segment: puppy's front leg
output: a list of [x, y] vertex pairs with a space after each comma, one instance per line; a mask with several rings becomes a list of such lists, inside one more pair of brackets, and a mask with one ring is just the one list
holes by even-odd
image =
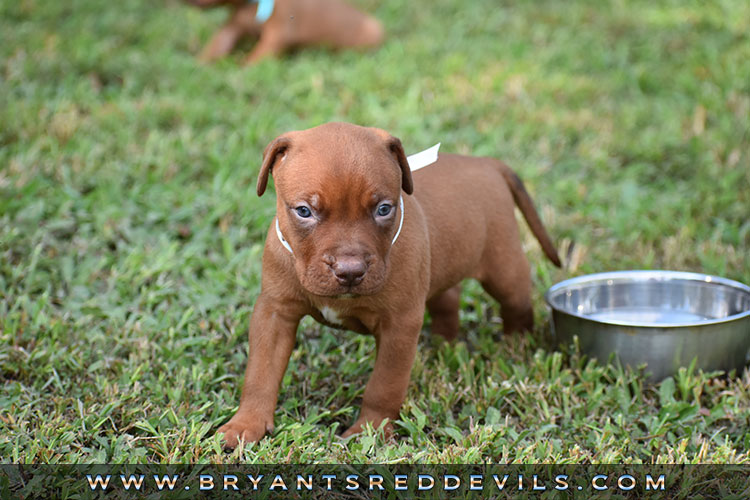
[[247, 442], [258, 441], [268, 432], [273, 431], [273, 420], [280, 384], [287, 367], [290, 356], [295, 343], [296, 332], [301, 316], [290, 312], [281, 303], [265, 296], [262, 292], [257, 301], [252, 315], [249, 332], [249, 352], [243, 388], [238, 412], [216, 432], [224, 434], [225, 446], [232, 448], [236, 446], [241, 439]]
[[262, 33], [258, 42], [250, 53], [246, 58], [243, 64], [246, 65], [252, 65], [267, 57], [271, 57], [276, 56], [282, 53], [286, 45], [286, 44], [282, 36], [275, 31], [271, 30], [267, 30]]
[[213, 62], [229, 54], [242, 35], [242, 29], [234, 23], [229, 22], [217, 31], [202, 51], [198, 58], [201, 62], [206, 63]]
[[[396, 420], [399, 416], [400, 408], [406, 396], [424, 314], [424, 305], [421, 310], [413, 312], [404, 321], [400, 316], [397, 320], [389, 319], [376, 335], [377, 352], [374, 370], [364, 392], [362, 409], [357, 420], [341, 437], [347, 437], [362, 431], [365, 423], [369, 423], [376, 429], [385, 419]], [[393, 426], [390, 422], [385, 426], [386, 437], [392, 434]]]

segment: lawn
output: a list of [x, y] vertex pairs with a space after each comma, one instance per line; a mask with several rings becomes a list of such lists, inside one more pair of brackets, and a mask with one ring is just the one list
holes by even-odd
[[[0, 0], [0, 462], [569, 462], [750, 462], [750, 373], [705, 373], [688, 370], [652, 386], [641, 371], [599, 364], [577, 354], [555, 352], [542, 295], [556, 281], [591, 272], [645, 267], [707, 272], [750, 283], [750, 3], [745, 0], [537, 0], [414, 0], [355, 0], [384, 22], [389, 36], [383, 48], [366, 53], [305, 50], [246, 69], [240, 63], [250, 44], [213, 66], [199, 65], [194, 57], [225, 15], [219, 11], [203, 12], [176, 1]], [[336, 436], [355, 418], [374, 357], [374, 339], [304, 321], [282, 386], [274, 434], [253, 446], [226, 454], [213, 434], [236, 410], [246, 357], [249, 316], [259, 291], [263, 238], [275, 209], [273, 193], [258, 199], [254, 186], [264, 146], [280, 133], [334, 120], [377, 126], [400, 137], [409, 155], [441, 141], [442, 150], [500, 157], [514, 167], [526, 183], [567, 265], [554, 269], [525, 228], [525, 247], [532, 265], [536, 327], [534, 334], [494, 339], [502, 329], [498, 306], [473, 283], [464, 287], [461, 340], [449, 345], [424, 333], [394, 441], [383, 442], [373, 431], [345, 442]]]

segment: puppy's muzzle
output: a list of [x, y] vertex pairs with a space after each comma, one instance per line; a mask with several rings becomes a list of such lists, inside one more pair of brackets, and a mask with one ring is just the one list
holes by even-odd
[[338, 283], [343, 286], [352, 287], [359, 285], [363, 280], [367, 271], [367, 264], [363, 259], [355, 257], [344, 256], [336, 259], [333, 263], [329, 265]]

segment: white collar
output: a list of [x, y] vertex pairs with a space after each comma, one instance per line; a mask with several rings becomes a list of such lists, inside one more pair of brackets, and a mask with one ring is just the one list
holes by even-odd
[[397, 231], [392, 240], [392, 241], [391, 245], [395, 244], [396, 241], [399, 236], [403, 226], [404, 216], [404, 208], [403, 197], [401, 194], [399, 202], [400, 213], [401, 211], [399, 225]]
[[[400, 217], [399, 225], [397, 231], [392, 240], [391, 246], [395, 243], [399, 236], [403, 226], [404, 216], [404, 209], [403, 196], [400, 196], [399, 204], [400, 212], [401, 212]], [[281, 244], [293, 255], [293, 251], [287, 240], [284, 237], [281, 231], [279, 226], [278, 217], [276, 217], [275, 224], [275, 228], [277, 236]]]
[[279, 223], [278, 221], [278, 217], [276, 217], [275, 220], [275, 228], [277, 236], [281, 244], [292, 254], [293, 254], [292, 248], [291, 247], [284, 237], [280, 229]]

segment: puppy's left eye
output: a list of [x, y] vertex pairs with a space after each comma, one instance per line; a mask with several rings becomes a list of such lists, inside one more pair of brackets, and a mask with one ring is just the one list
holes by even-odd
[[311, 217], [312, 213], [310, 209], [308, 207], [304, 206], [300, 206], [295, 208], [295, 210], [300, 218], [307, 218]]
[[391, 204], [386, 203], [382, 203], [384, 204], [379, 205], [377, 209], [377, 215], [383, 217], [384, 217], [390, 214], [393, 208]]

